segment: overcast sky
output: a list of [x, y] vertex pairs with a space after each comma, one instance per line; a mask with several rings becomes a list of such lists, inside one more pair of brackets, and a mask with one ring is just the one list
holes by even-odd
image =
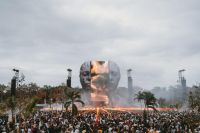
[[66, 81], [67, 72], [67, 68], [72, 68], [73, 72], [73, 86], [80, 86], [79, 79], [79, 72], [80, 66], [84, 61], [93, 60], [111, 60], [115, 62], [119, 65], [121, 72], [120, 86], [127, 86], [127, 76], [126, 71], [129, 67], [133, 69], [133, 79], [134, 85], [140, 86], [146, 89], [150, 89], [156, 86], [167, 86], [177, 84], [178, 74], [179, 69], [186, 69], [185, 76], [189, 86], [200, 82], [200, 0], [0, 0], [0, 83], [8, 84], [13, 76], [12, 68], [18, 68], [26, 77], [26, 83], [35, 82], [41, 86], [46, 84], [53, 85], [58, 85]]

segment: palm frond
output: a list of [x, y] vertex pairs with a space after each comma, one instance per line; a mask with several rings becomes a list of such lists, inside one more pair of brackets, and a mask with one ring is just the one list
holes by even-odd
[[70, 105], [71, 103], [72, 105], [72, 101], [70, 100], [69, 100], [64, 103], [64, 107], [69, 107]]
[[85, 104], [82, 100], [78, 99], [73, 102], [76, 102], [81, 103], [83, 107]]

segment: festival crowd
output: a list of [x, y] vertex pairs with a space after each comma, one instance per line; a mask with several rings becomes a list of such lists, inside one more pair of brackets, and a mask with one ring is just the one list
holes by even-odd
[[30, 117], [26, 119], [19, 115], [17, 115], [15, 125], [7, 121], [1, 121], [0, 126], [0, 133], [7, 133], [11, 132], [16, 133], [200, 133], [200, 123], [191, 123], [196, 119], [200, 118], [200, 114], [192, 112], [159, 112], [138, 113], [132, 112], [114, 111], [104, 112], [100, 112], [99, 117], [97, 117], [95, 111], [80, 111], [78, 115], [72, 116], [70, 112], [56, 111], [37, 111], [30, 116]]

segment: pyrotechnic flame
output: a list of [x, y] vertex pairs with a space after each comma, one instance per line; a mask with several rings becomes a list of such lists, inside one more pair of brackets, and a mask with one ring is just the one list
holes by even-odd
[[91, 93], [91, 101], [95, 101], [93, 102], [97, 101], [96, 102], [100, 101], [98, 102], [102, 101], [106, 103], [107, 105], [109, 100], [108, 98], [109, 97], [103, 94]]
[[111, 113], [107, 110], [103, 108], [100, 109], [105, 112], [111, 117]]
[[96, 110], [96, 121], [95, 119], [97, 126], [99, 122], [99, 115], [100, 111], [99, 113], [99, 107], [97, 107]]
[[95, 123], [96, 121], [96, 126], [98, 126], [99, 122], [100, 111], [107, 113], [109, 116], [110, 117], [111, 117], [111, 113], [109, 112], [107, 111], [109, 110], [105, 110], [107, 109], [97, 107], [96, 110], [96, 118]]
[[[143, 111], [143, 110], [148, 108], [138, 107], [108, 107], [104, 108], [100, 108], [100, 110], [102, 110], [106, 112], [107, 113], [109, 113], [109, 111], [120, 111], [124, 112], [125, 110], [125, 112], [134, 111]], [[174, 108], [155, 108], [159, 111], [165, 111], [176, 110]], [[97, 109], [94, 107], [85, 107], [80, 110], [88, 110], [93, 111]], [[153, 111], [153, 109], [149, 108], [147, 109]]]

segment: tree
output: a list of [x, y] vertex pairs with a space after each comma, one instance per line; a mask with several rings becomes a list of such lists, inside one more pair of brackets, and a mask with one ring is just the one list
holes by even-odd
[[79, 91], [71, 90], [67, 90], [69, 91], [65, 91], [66, 97], [67, 95], [67, 100], [64, 104], [64, 106], [66, 109], [66, 111], [71, 104], [72, 110], [72, 118], [73, 116], [78, 114], [78, 109], [75, 103], [81, 103], [82, 105], [83, 106], [84, 106], [84, 102], [80, 99], [81, 97], [80, 92]]
[[4, 103], [0, 103], [0, 116], [4, 114], [6, 111], [6, 104]]
[[29, 97], [30, 96], [34, 96], [38, 90], [39, 88], [39, 87], [36, 83], [32, 83], [32, 82], [28, 84]]
[[2, 91], [6, 89], [7, 86], [3, 84], [0, 84], [0, 90], [2, 90]]
[[179, 101], [177, 101], [174, 106], [177, 110], [178, 112], [179, 110], [183, 105], [183, 103]]
[[159, 98], [157, 101], [159, 105], [159, 107], [165, 107], [166, 105], [166, 99], [164, 98]]
[[13, 123], [15, 119], [14, 118], [14, 114], [16, 107], [16, 100], [15, 102], [14, 97], [9, 97], [6, 102], [6, 104], [7, 108], [11, 110], [12, 118]]
[[33, 97], [30, 102], [30, 103], [27, 104], [26, 108], [24, 108], [23, 113], [25, 117], [27, 117], [32, 113], [34, 108], [40, 99], [37, 97]]
[[189, 107], [193, 110], [198, 110], [196, 111], [200, 112], [200, 87], [194, 86], [192, 87], [192, 91], [190, 91], [188, 98]]
[[189, 93], [188, 100], [189, 106], [193, 111], [195, 107], [194, 103], [194, 99], [193, 92], [191, 90]]
[[5, 84], [0, 84], [0, 103], [4, 101], [4, 92], [7, 90], [5, 90], [7, 86], [3, 85]]
[[141, 92], [139, 91], [137, 95], [136, 93], [136, 99], [139, 101], [143, 101], [145, 106], [145, 108], [152, 108], [155, 112], [156, 110], [155, 106], [157, 106], [156, 99], [153, 93], [149, 92], [150, 91], [145, 91]]
[[44, 85], [43, 87], [45, 91], [45, 101], [49, 101], [47, 102], [50, 103], [50, 109], [51, 107], [51, 101], [52, 103], [51, 99], [53, 94], [52, 93], [52, 87], [49, 85]]

